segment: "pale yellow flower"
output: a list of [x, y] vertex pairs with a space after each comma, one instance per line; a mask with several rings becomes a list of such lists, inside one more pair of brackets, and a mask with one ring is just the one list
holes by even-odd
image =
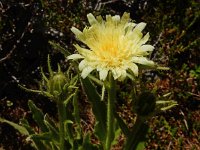
[[141, 31], [146, 27], [146, 23], [142, 23], [136, 24], [132, 22], [130, 18], [130, 14], [125, 12], [121, 18], [118, 14], [114, 16], [108, 15], [106, 17], [106, 21], [103, 20], [101, 16], [94, 17], [91, 13], [87, 15], [88, 20], [91, 26], [84, 28], [83, 32], [74, 27], [71, 28], [71, 30], [81, 42], [82, 42], [88, 47], [80, 47], [77, 43], [75, 46], [79, 54], [72, 54], [67, 58], [75, 60], [78, 59], [84, 59], [79, 63], [79, 68], [81, 72], [81, 77], [85, 78], [95, 69], [99, 72], [99, 76], [100, 80], [105, 80], [107, 76], [109, 71], [111, 71], [114, 79], [123, 80], [127, 77], [127, 71], [131, 71], [135, 76], [138, 76], [138, 68], [137, 64], [141, 64], [147, 66], [153, 66], [155, 65], [153, 61], [147, 59], [146, 57], [154, 48], [152, 45], [145, 44], [149, 38], [149, 32], [144, 37]]

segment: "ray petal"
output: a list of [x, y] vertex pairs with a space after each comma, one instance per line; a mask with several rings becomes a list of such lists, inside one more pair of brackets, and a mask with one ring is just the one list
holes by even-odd
[[132, 71], [135, 76], [138, 76], [138, 66], [134, 63], [130, 63], [129, 65], [129, 69]]
[[130, 13], [124, 12], [123, 16], [121, 18], [121, 24], [126, 24], [130, 19]]
[[95, 69], [89, 66], [88, 66], [84, 68], [81, 74], [81, 76], [83, 79], [87, 77], [87, 76]]
[[106, 69], [101, 69], [100, 71], [99, 69], [99, 74], [100, 80], [103, 80], [103, 82], [106, 78], [108, 74], [108, 70]]
[[146, 24], [147, 23], [142, 22], [138, 24], [137, 25], [135, 28], [137, 30], [141, 31], [145, 28]]
[[74, 60], [84, 58], [82, 55], [78, 54], [73, 54], [69, 56], [68, 55], [67, 59], [73, 59]]
[[133, 57], [132, 60], [135, 64], [136, 63], [149, 66], [154, 66], [155, 64], [153, 61], [149, 60], [145, 57]]
[[91, 25], [99, 23], [98, 22], [96, 19], [93, 15], [94, 14], [89, 13], [87, 16], [88, 20], [90, 24]]
[[120, 69], [118, 68], [114, 68], [113, 70], [112, 68], [112, 73], [115, 80], [121, 76], [121, 74], [122, 74]]
[[116, 15], [112, 17], [112, 20], [116, 22], [120, 21], [120, 16], [118, 15]]
[[80, 47], [77, 43], [75, 46], [74, 44], [75, 47], [81, 55], [86, 56], [90, 54], [92, 52], [88, 49]]
[[79, 70], [81, 71], [85, 68], [87, 67], [87, 63], [86, 60], [82, 60], [79, 64]]
[[123, 81], [126, 77], [127, 75], [126, 70], [122, 69], [121, 72], [121, 76], [119, 78], [120, 81]]
[[142, 45], [141, 48], [141, 50], [146, 51], [153, 51], [154, 49], [155, 48], [151, 45]]
[[78, 37], [82, 36], [83, 33], [78, 29], [74, 27], [72, 27], [71, 30], [74, 34]]
[[150, 36], [149, 37], [149, 33], [147, 33], [139, 42], [138, 44], [140, 45], [145, 44], [148, 40]]

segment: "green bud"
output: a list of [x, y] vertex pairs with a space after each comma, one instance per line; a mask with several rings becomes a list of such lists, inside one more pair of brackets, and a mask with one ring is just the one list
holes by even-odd
[[145, 117], [150, 115], [150, 114], [154, 112], [156, 105], [156, 99], [154, 95], [150, 92], [143, 92], [136, 101], [134, 107], [135, 110], [138, 115], [141, 116]]
[[66, 83], [67, 83], [67, 79], [65, 75], [61, 72], [59, 72], [57, 73], [50, 78], [50, 92], [52, 95], [56, 95], [54, 94], [58, 95], [62, 93], [63, 91], [63, 89]]

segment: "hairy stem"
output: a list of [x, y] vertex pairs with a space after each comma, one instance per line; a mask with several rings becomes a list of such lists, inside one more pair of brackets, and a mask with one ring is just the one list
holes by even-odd
[[105, 148], [106, 150], [110, 150], [112, 141], [113, 141], [114, 137], [114, 111], [113, 113], [114, 106], [114, 102], [116, 98], [116, 92], [115, 81], [111, 73], [109, 73], [109, 82], [107, 88], [108, 96], [107, 113], [107, 132], [106, 143]]
[[60, 145], [60, 150], [65, 150], [65, 141], [64, 136], [65, 138], [64, 126], [64, 122], [66, 117], [65, 104], [64, 106], [63, 101], [62, 103], [61, 101], [57, 103], [58, 109], [59, 124], [59, 131]]

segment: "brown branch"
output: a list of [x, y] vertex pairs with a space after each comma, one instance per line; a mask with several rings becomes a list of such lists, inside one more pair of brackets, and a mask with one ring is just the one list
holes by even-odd
[[103, 6], [107, 4], [113, 3], [118, 1], [120, 0], [112, 0], [105, 2], [101, 2], [101, 0], [97, 0], [97, 2], [94, 9], [95, 10], [99, 11], [101, 8]]
[[4, 57], [0, 59], [0, 63], [3, 63], [5, 60], [10, 59], [11, 56], [16, 47], [16, 46], [15, 44], [8, 54]]
[[28, 22], [24, 30], [18, 40], [16, 40], [16, 43], [13, 47], [9, 52], [9, 53], [6, 54], [6, 56], [0, 59], [0, 64], [7, 60], [8, 59], [10, 59], [12, 54], [16, 48], [17, 46], [20, 42], [22, 38], [23, 38], [26, 31], [31, 24], [32, 23]]

